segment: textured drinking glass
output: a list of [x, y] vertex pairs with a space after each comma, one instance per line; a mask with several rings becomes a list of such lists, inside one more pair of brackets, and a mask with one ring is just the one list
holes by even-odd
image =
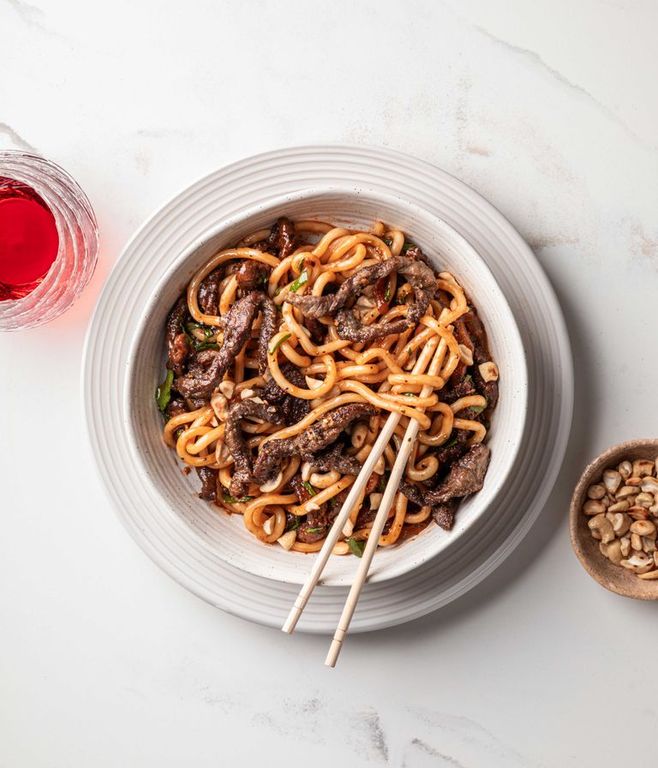
[[20, 151], [6, 150], [0, 152], [0, 179], [11, 179], [31, 189], [52, 215], [57, 230], [58, 242], [56, 256], [45, 274], [37, 280], [34, 287], [20, 297], [0, 300], [0, 330], [17, 330], [29, 328], [49, 322], [69, 308], [89, 281], [96, 266], [98, 249], [98, 231], [95, 217], [88, 198], [72, 177], [56, 164], [38, 156]]

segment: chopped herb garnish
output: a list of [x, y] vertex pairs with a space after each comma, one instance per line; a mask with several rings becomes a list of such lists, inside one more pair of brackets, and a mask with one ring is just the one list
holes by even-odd
[[278, 349], [286, 340], [290, 338], [292, 334], [288, 333], [283, 335], [269, 350], [269, 355], [274, 355]]
[[155, 397], [157, 405], [161, 412], [164, 412], [168, 405], [171, 399], [171, 389], [174, 378], [174, 372], [169, 369], [164, 380], [156, 389]]
[[313, 486], [307, 481], [304, 481], [302, 484], [303, 486], [311, 496], [313, 496], [317, 493]]
[[386, 243], [386, 244], [389, 248], [392, 246], [393, 242], [392, 238], [388, 237], [381, 237], [382, 241]]
[[476, 415], [480, 414], [485, 408], [485, 406], [472, 406], [470, 410]]
[[232, 495], [224, 493], [223, 497], [224, 501], [231, 504], [241, 503], [245, 503], [252, 499], [252, 496], [246, 496], [239, 498], [233, 497]]
[[301, 520], [299, 516], [295, 515], [288, 523], [286, 526], [286, 532], [292, 530], [296, 530], [300, 527]]
[[195, 336], [194, 331], [201, 331], [204, 337], [207, 338], [213, 337], [216, 332], [216, 329], [212, 327], [203, 325], [199, 323], [191, 321], [185, 324], [185, 329], [190, 336]]
[[410, 249], [415, 247], [415, 244], [410, 241], [405, 240], [402, 247], [401, 252], [405, 253]]
[[385, 473], [380, 477], [377, 489], [378, 491], [383, 493], [385, 491], [390, 473]]
[[215, 342], [202, 342], [194, 345], [195, 351], [199, 352], [208, 349], [219, 350], [219, 345]]
[[320, 533], [322, 532], [326, 529], [322, 527], [308, 527], [310, 528], [306, 528], [306, 532], [309, 533]]
[[415, 397], [415, 395], [416, 394], [407, 392], [408, 393], [404, 393], [404, 396], [407, 397]]
[[390, 281], [387, 285], [384, 297], [385, 302], [389, 302], [391, 297], [391, 288]]
[[299, 276], [290, 286], [289, 290], [294, 293], [298, 291], [300, 287], [304, 285], [308, 282], [309, 276], [307, 271], [303, 270]]
[[362, 557], [365, 548], [366, 542], [364, 541], [354, 539], [350, 537], [347, 541], [349, 547], [352, 553], [353, 554], [358, 557]]
[[446, 448], [451, 447], [456, 444], [457, 444], [458, 441], [456, 436], [449, 441], [441, 446], [441, 447]]
[[274, 292], [274, 297], [275, 297], [279, 295], [281, 291], [281, 287], [277, 287]]

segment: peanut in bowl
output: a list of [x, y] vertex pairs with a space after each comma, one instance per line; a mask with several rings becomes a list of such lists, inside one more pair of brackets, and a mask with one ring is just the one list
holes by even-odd
[[623, 596], [647, 600], [658, 600], [658, 439], [643, 439], [630, 441], [610, 448], [587, 466], [573, 494], [570, 510], [570, 529], [572, 545], [576, 554], [586, 571], [605, 588]]

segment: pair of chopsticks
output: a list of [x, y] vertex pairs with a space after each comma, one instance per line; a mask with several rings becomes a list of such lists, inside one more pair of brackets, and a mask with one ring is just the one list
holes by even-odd
[[[346, 601], [325, 662], [327, 666], [334, 667], [336, 663], [367, 576], [384, 527], [396, 495], [419, 429], [418, 420], [411, 418], [407, 427], [402, 444], [383, 495], [352, 585]], [[389, 442], [401, 418], [401, 413], [391, 412], [381, 432], [356, 479], [327, 536], [308, 577], [302, 587], [282, 628], [285, 633], [292, 633], [303, 611], [354, 508], [359, 502], [376, 464]], [[428, 342], [412, 370], [412, 374], [423, 374], [431, 357], [428, 374], [436, 377], [441, 368], [445, 351], [445, 342], [433, 336]], [[427, 397], [433, 393], [433, 387], [427, 384], [422, 387], [419, 397]]]

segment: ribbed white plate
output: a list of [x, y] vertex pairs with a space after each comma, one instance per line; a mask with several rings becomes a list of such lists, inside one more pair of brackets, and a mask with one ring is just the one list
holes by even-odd
[[[519, 325], [527, 353], [529, 399], [525, 437], [514, 468], [488, 513], [478, 520], [469, 535], [436, 558], [395, 579], [365, 586], [351, 630], [367, 631], [405, 622], [441, 607], [473, 587], [509, 555], [539, 514], [561, 466], [570, 427], [573, 401], [573, 372], [569, 344], [563, 318], [551, 287], [527, 245], [500, 213], [461, 181], [418, 159], [389, 151], [362, 147], [328, 146], [282, 150], [250, 158], [213, 173], [185, 190], [153, 216], [131, 240], [108, 280], [90, 325], [83, 369], [84, 400], [90, 439], [100, 473], [124, 524], [138, 543], [157, 564], [188, 589], [226, 611], [267, 625], [280, 626], [299, 588], [262, 578], [228, 565], [202, 545], [192, 528], [172, 514], [164, 514], [145, 497], [140, 476], [131, 459], [125, 371], [136, 326], [150, 300], [155, 285], [180, 252], [222, 220], [274, 197], [317, 185], [355, 185], [402, 197], [433, 212], [463, 235], [485, 260], [506, 296]], [[333, 632], [346, 595], [344, 587], [319, 587], [305, 612], [299, 630], [321, 633]]]

